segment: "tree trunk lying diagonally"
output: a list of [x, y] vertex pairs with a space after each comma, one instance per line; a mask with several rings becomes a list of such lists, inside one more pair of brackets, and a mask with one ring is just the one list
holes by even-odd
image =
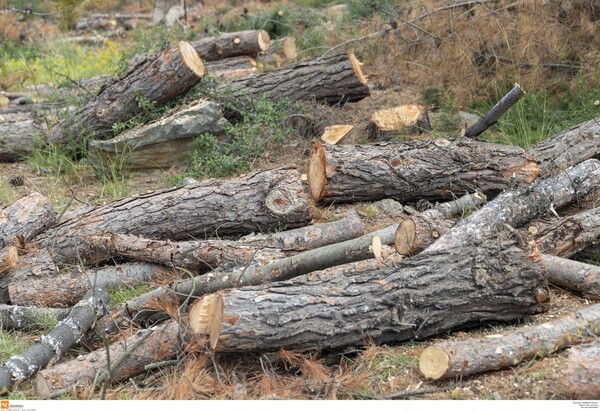
[[233, 179], [208, 180], [192, 185], [161, 190], [145, 195], [129, 197], [94, 209], [72, 219], [65, 221], [36, 238], [39, 244], [48, 248], [57, 263], [77, 262], [82, 260], [90, 262], [101, 261], [109, 257], [105, 250], [94, 248], [84, 240], [87, 236], [110, 232], [130, 234], [151, 238], [176, 240], [202, 238], [209, 236], [244, 234], [303, 226], [310, 222], [309, 207], [298, 171], [290, 169], [275, 169], [255, 172]]
[[391, 197], [400, 201], [451, 199], [462, 195], [466, 192], [480, 191], [484, 193], [498, 193], [513, 184], [529, 183], [534, 180], [540, 171], [538, 167], [519, 147], [498, 145], [476, 140], [461, 140], [429, 139], [418, 141], [361, 145], [326, 146], [317, 143], [313, 144], [308, 162], [307, 173], [311, 196], [317, 201], [328, 202], [353, 202], [374, 200]]
[[510, 240], [503, 240], [499, 237], [484, 243], [478, 247], [454, 247], [404, 260], [394, 266], [363, 274], [345, 273], [320, 281], [308, 283], [300, 280], [224, 291], [206, 296], [204, 301], [213, 302], [220, 298], [223, 305], [223, 314], [204, 319], [214, 350], [226, 352], [270, 351], [282, 348], [308, 350], [362, 345], [370, 338], [377, 344], [423, 338], [450, 330], [477, 325], [487, 321], [505, 321], [544, 311], [543, 302], [547, 300], [547, 286], [541, 266]]
[[56, 144], [66, 144], [77, 148], [89, 138], [104, 139], [113, 137], [113, 124], [121, 122], [125, 122], [142, 112], [139, 102], [140, 97], [160, 105], [163, 104], [185, 93], [198, 83], [205, 74], [205, 69], [197, 53], [189, 43], [185, 42], [180, 43], [140, 62], [134, 67], [122, 78], [101, 90], [95, 98], [79, 110], [63, 120], [50, 131], [49, 142]]
[[290, 101], [309, 100], [321, 101], [331, 105], [357, 101], [369, 96], [370, 92], [359, 62], [353, 54], [343, 54], [326, 58], [318, 58], [310, 60], [259, 75], [234, 81], [230, 85], [222, 86], [226, 89], [231, 88], [233, 93], [242, 97], [258, 98], [262, 96], [275, 100], [286, 99]]
[[421, 372], [428, 378], [436, 380], [469, 375], [513, 366], [525, 360], [549, 354], [581, 342], [583, 338], [593, 336], [600, 332], [600, 304], [595, 304], [553, 321], [546, 323], [521, 329], [495, 337], [485, 338], [478, 338], [461, 341], [446, 341], [429, 347], [421, 353], [420, 364]]

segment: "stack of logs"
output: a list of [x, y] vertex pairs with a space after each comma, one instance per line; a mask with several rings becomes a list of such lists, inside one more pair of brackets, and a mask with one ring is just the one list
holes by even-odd
[[[0, 313], [5, 327], [30, 328], [49, 316], [60, 320], [54, 330], [0, 367], [0, 387], [4, 391], [35, 374], [37, 390], [44, 398], [93, 384], [122, 381], [142, 372], [147, 364], [175, 357], [188, 347], [204, 346], [214, 352], [261, 352], [281, 349], [320, 350], [362, 345], [368, 340], [379, 344], [421, 339], [490, 322], [518, 320], [548, 310], [548, 282], [569, 288], [589, 298], [598, 299], [599, 269], [564, 258], [593, 247], [600, 234], [596, 208], [548, 222], [549, 213], [598, 193], [600, 169], [597, 119], [559, 133], [528, 150], [469, 138], [472, 128], [461, 138], [335, 146], [314, 143], [305, 168], [290, 167], [258, 171], [235, 178], [206, 181], [127, 198], [95, 208], [77, 210], [58, 217], [46, 198], [34, 192], [0, 211]], [[184, 42], [138, 62], [124, 77], [104, 87], [87, 104], [56, 125], [49, 134], [49, 142], [72, 152], [85, 143], [97, 154], [117, 145], [111, 127], [140, 113], [136, 92], [160, 105], [202, 82], [209, 56], [223, 57], [225, 48], [212, 39], [192, 44]], [[426, 378], [439, 379], [497, 369], [583, 341], [600, 331], [596, 305], [550, 323], [491, 339], [438, 344], [423, 351], [420, 367]], [[314, 99], [331, 104], [360, 100], [370, 93], [359, 63], [351, 53], [308, 61], [260, 75], [235, 80], [227, 86], [241, 99], [262, 95], [293, 100]], [[351, 212], [339, 221], [311, 225], [314, 207], [343, 203], [370, 202], [390, 198], [406, 203], [424, 202], [440, 203], [427, 211], [406, 215], [376, 231], [367, 232], [359, 216]], [[109, 334], [134, 326], [143, 330], [106, 348], [60, 363], [61, 355], [85, 335], [92, 340], [95, 321]], [[159, 162], [159, 151], [175, 142], [159, 140], [158, 124], [174, 128], [177, 122], [167, 116], [125, 139], [125, 146], [144, 148]], [[201, 120], [202, 125], [217, 134], [224, 121], [215, 102], [201, 100], [177, 111]], [[107, 288], [151, 282], [157, 288], [108, 312]], [[581, 360], [597, 354], [581, 350], [573, 354], [573, 385], [582, 373]], [[151, 155], [130, 155], [131, 167], [151, 161]], [[233, 48], [247, 42], [238, 34], [226, 43]], [[261, 31], [251, 34], [258, 44], [268, 42]]]

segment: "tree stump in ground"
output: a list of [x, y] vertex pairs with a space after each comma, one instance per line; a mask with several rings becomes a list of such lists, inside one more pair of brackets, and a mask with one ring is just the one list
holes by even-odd
[[161, 105], [185, 93], [198, 83], [206, 73], [200, 57], [189, 43], [182, 41], [175, 46], [164, 50], [151, 57], [146, 58], [134, 66], [124, 77], [100, 90], [97, 96], [76, 112], [63, 120], [50, 131], [49, 141], [54, 144], [66, 145], [71, 148], [78, 148], [90, 138], [99, 139], [105, 139], [113, 137], [113, 124], [121, 122], [125, 122], [144, 112], [139, 101], [143, 99]]
[[420, 104], [413, 103], [409, 104], [405, 104], [395, 107], [374, 112], [371, 117], [367, 130], [369, 139], [378, 140], [389, 138], [392, 134], [403, 133], [410, 135], [419, 135], [425, 132], [431, 131], [431, 126], [426, 108]]

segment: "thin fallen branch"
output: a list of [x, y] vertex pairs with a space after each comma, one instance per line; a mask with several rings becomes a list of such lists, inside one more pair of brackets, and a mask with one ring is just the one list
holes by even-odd
[[512, 90], [501, 99], [486, 115], [482, 117], [472, 126], [465, 131], [465, 137], [476, 137], [492, 126], [497, 123], [501, 116], [505, 114], [519, 99], [525, 95], [525, 93], [517, 83]]
[[32, 376], [51, 362], [60, 359], [64, 352], [80, 339], [85, 332], [92, 327], [98, 317], [105, 315], [108, 298], [106, 290], [101, 288], [96, 288], [91, 291], [74, 307], [66, 318], [58, 323], [56, 327], [47, 335], [43, 336], [22, 353], [11, 357], [0, 367], [0, 392], [5, 393], [13, 386]]
[[590, 337], [596, 336], [600, 331], [600, 304], [595, 304], [553, 321], [534, 326], [526, 327], [510, 332], [481, 338], [477, 338], [460, 341], [446, 341], [426, 348], [421, 355], [419, 367], [424, 376], [429, 379], [438, 380], [465, 376], [510, 367], [533, 358], [541, 358], [575, 344], [581, 343]]

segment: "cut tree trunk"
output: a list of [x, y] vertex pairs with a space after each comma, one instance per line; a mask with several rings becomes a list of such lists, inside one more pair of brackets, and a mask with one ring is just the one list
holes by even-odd
[[88, 148], [92, 164], [101, 170], [104, 164], [116, 163], [125, 170], [163, 168], [187, 164], [190, 145], [196, 137], [204, 133], [216, 135], [222, 134], [228, 121], [224, 119], [221, 108], [217, 103], [201, 100], [169, 114], [158, 120], [127, 131], [110, 140], [90, 140]]
[[121, 122], [125, 122], [144, 112], [139, 102], [141, 97], [160, 106], [187, 92], [198, 83], [205, 74], [205, 69], [198, 55], [190, 44], [182, 41], [175, 46], [164, 50], [154, 56], [143, 60], [134, 67], [122, 78], [101, 90], [98, 95], [79, 110], [63, 120], [50, 131], [49, 140], [53, 144], [67, 145], [71, 148], [78, 148], [89, 139], [105, 139], [113, 137], [113, 124]]
[[192, 45], [203, 60], [208, 61], [222, 60], [229, 57], [242, 56], [250, 56], [255, 57], [260, 53], [265, 51], [269, 48], [270, 42], [270, 35], [264, 30], [248, 30], [239, 32], [223, 33], [218, 36], [212, 37], [208, 37], [192, 42]]
[[222, 86], [223, 90], [231, 89], [235, 97], [255, 99], [262, 96], [276, 100], [285, 99], [289, 101], [310, 100], [321, 101], [331, 105], [342, 104], [361, 100], [370, 94], [365, 77], [360, 67], [360, 63], [353, 54], [342, 54], [335, 56], [309, 60], [284, 68], [244, 79], [236, 80], [227, 85]]
[[371, 117], [367, 130], [369, 139], [375, 140], [379, 140], [388, 138], [395, 134], [419, 135], [432, 130], [426, 107], [415, 103], [410, 104], [405, 104], [395, 107], [374, 112]]
[[277, 68], [284, 66], [296, 60], [298, 56], [295, 40], [291, 37], [284, 37], [270, 42], [269, 49], [259, 54], [257, 58], [260, 63], [264, 66], [274, 66]]
[[421, 216], [406, 216], [399, 223], [395, 236], [395, 248], [398, 253], [403, 256], [410, 256], [418, 254], [436, 241], [440, 236], [444, 234], [454, 226], [454, 221], [445, 219], [433, 219]]
[[459, 222], [449, 231], [424, 251], [440, 250], [466, 244], [476, 244], [497, 231], [503, 230], [506, 225], [516, 228], [523, 226], [536, 217], [544, 214], [552, 207], [560, 207], [597, 190], [600, 185], [600, 160], [590, 159], [557, 175], [536, 181], [524, 188], [511, 190], [501, 194], [468, 217]]
[[40, 330], [47, 329], [49, 324], [53, 324], [62, 320], [67, 317], [70, 312], [70, 308], [55, 308], [11, 305], [0, 304], [0, 324], [3, 330], [17, 330], [31, 333]]
[[241, 78], [249, 76], [255, 73], [257, 64], [255, 59], [249, 56], [243, 55], [244, 56], [231, 57], [220, 60], [210, 61], [206, 64], [207, 71], [212, 76], [223, 79], [229, 80]]
[[569, 128], [552, 137], [547, 138], [531, 148], [526, 152], [540, 165], [541, 171], [541, 177], [546, 177], [557, 173], [577, 164], [600, 154], [600, 141], [597, 137], [600, 132], [600, 117], [599, 117]]
[[311, 272], [342, 264], [374, 258], [379, 258], [381, 254], [381, 239], [375, 235], [365, 235], [358, 238], [310, 250], [282, 259], [277, 259], [265, 265], [258, 264], [248, 265], [234, 271], [225, 271], [217, 270], [206, 275], [197, 276], [189, 279], [179, 281], [169, 288], [159, 288], [130, 301], [120, 309], [114, 320], [118, 322], [122, 319], [131, 319], [142, 324], [148, 324], [163, 316], [156, 309], [156, 300], [174, 300], [177, 305], [181, 304], [191, 297], [196, 297], [228, 288], [243, 287], [290, 279]]
[[72, 306], [78, 301], [93, 287], [100, 287], [107, 289], [129, 286], [129, 287], [145, 283], [172, 278], [174, 275], [171, 269], [159, 265], [144, 263], [129, 263], [116, 266], [109, 266], [97, 269], [89, 269], [83, 272], [75, 270], [67, 274], [40, 277], [25, 270], [18, 274], [13, 275], [8, 287], [9, 297], [12, 304], [19, 305], [34, 305], [44, 307], [55, 307], [59, 308]]
[[[222, 300], [223, 314], [206, 320], [218, 324], [208, 336], [215, 350], [221, 352], [251, 352], [272, 351], [281, 349], [318, 350], [364, 345], [368, 340], [379, 344], [426, 338], [430, 336], [491, 321], [507, 321], [544, 311], [542, 302], [547, 301], [547, 287], [541, 266], [513, 243], [497, 237], [476, 247], [460, 247], [417, 256], [400, 262], [391, 267], [362, 274], [344, 273], [322, 281], [308, 283], [302, 280], [282, 282], [267, 285], [221, 291], [216, 295]], [[204, 301], [217, 300], [212, 293]]]
[[538, 176], [539, 168], [519, 147], [499, 145], [475, 140], [428, 139], [398, 143], [384, 143], [361, 145], [324, 146], [317, 142], [313, 144], [308, 162], [307, 176], [311, 195], [318, 202], [356, 202], [392, 198], [402, 202], [424, 199], [434, 200], [455, 198], [467, 192], [480, 191], [485, 194], [499, 192], [514, 184], [530, 183]]
[[36, 146], [36, 142], [41, 140], [47, 135], [47, 128], [45, 122], [31, 112], [22, 112], [13, 115], [7, 114], [0, 115], [0, 162], [15, 162], [24, 160]]
[[56, 217], [56, 213], [49, 201], [46, 197], [39, 193], [33, 192], [17, 200], [11, 205], [6, 207], [0, 211], [0, 250], [9, 245], [18, 235], [24, 242], [28, 242], [51, 225]]
[[517, 83], [512, 90], [506, 95], [484, 116], [472, 126], [465, 131], [465, 137], [477, 137], [490, 127], [497, 123], [501, 116], [507, 112], [519, 99], [525, 95], [525, 93]]
[[55, 365], [40, 372], [35, 379], [37, 393], [43, 398], [53, 398], [57, 392], [63, 392], [68, 389], [88, 389], [95, 379], [112, 364], [116, 361], [121, 362], [118, 366], [111, 369], [110, 380], [114, 382], [125, 381], [144, 372], [146, 365], [166, 360], [175, 356], [179, 352], [181, 342], [179, 325], [173, 320], [160, 326], [150, 329], [141, 331], [123, 341], [117, 342], [110, 345], [108, 352], [110, 363], [108, 361], [106, 349], [102, 348], [80, 357]]
[[597, 341], [594, 342], [570, 348], [569, 352], [567, 370], [567, 384], [570, 392], [576, 400], [593, 400], [597, 401], [600, 396], [600, 343]]
[[59, 322], [53, 330], [47, 335], [43, 336], [23, 352], [8, 359], [0, 368], [0, 392], [5, 393], [13, 386], [32, 376], [51, 362], [59, 360], [65, 351], [81, 339], [82, 335], [93, 326], [97, 318], [105, 313], [108, 300], [106, 290], [97, 287], [91, 291], [73, 308], [65, 319]]
[[541, 254], [542, 262], [547, 271], [546, 275], [549, 283], [556, 285], [569, 290], [573, 290], [587, 299], [596, 300], [600, 300], [600, 267], [551, 255]]
[[277, 229], [286, 229], [307, 225], [310, 221], [308, 201], [298, 172], [294, 169], [279, 169], [259, 171], [230, 179], [206, 180], [193, 185], [166, 189], [143, 195], [130, 197], [96, 208], [70, 220], [64, 221], [35, 239], [39, 244], [49, 248], [56, 263], [89, 262], [102, 260], [107, 256], [104, 251], [95, 249], [84, 241], [88, 236], [111, 232], [135, 235], [155, 239], [185, 240], [210, 236], [239, 235], [259, 231], [268, 232]]
[[482, 338], [477, 338], [460, 341], [446, 341], [426, 348], [422, 353], [420, 359], [420, 370], [425, 377], [434, 380], [463, 377], [469, 375], [511, 367], [523, 361], [542, 357], [566, 348], [571, 345], [578, 344], [600, 332], [600, 304], [595, 304], [553, 321], [533, 326], [525, 327], [514, 331]]
[[328, 144], [335, 144], [338, 142], [352, 130], [354, 126], [350, 125], [334, 125], [326, 127], [321, 137], [321, 140]]
[[560, 218], [549, 223], [542, 221], [535, 221], [529, 225], [528, 231], [529, 237], [535, 239], [537, 246], [541, 253], [559, 256], [566, 258], [570, 257], [583, 250], [597, 243], [600, 237], [600, 208], [595, 208], [572, 215]]

